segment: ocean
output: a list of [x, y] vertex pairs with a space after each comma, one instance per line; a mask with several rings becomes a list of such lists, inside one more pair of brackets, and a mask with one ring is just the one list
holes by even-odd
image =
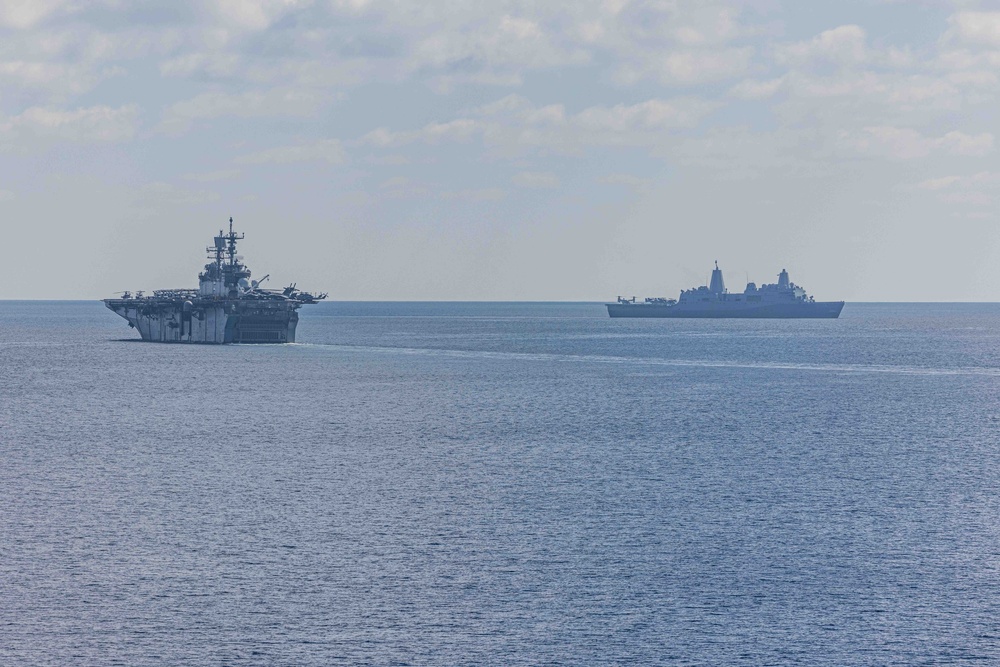
[[848, 304], [839, 320], [611, 320], [599, 303], [327, 303], [303, 308], [296, 345], [149, 345], [99, 302], [0, 302], [0, 665], [968, 665], [1000, 662], [1000, 304]]

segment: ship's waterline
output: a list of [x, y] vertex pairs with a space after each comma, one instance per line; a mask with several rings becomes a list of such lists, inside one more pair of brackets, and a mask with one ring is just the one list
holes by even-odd
[[270, 276], [250, 281], [251, 271], [236, 253], [237, 241], [243, 239], [245, 235], [234, 233], [231, 218], [229, 232], [220, 231], [208, 251], [211, 261], [199, 276], [199, 289], [154, 290], [152, 297], [124, 292], [122, 297], [103, 300], [107, 307], [126, 319], [130, 326], [138, 330], [142, 339], [147, 341], [185, 343], [294, 343], [298, 319], [297, 308], [324, 299], [326, 294], [315, 295], [298, 290], [294, 283], [281, 290], [264, 289], [260, 285]]

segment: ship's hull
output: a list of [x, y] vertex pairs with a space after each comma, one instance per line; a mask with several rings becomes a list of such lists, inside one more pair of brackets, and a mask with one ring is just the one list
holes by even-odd
[[613, 318], [768, 318], [777, 319], [816, 318], [833, 319], [838, 318], [845, 303], [841, 302], [811, 302], [740, 305], [725, 302], [705, 303], [696, 305], [682, 304], [614, 303], [606, 304], [609, 316]]
[[295, 343], [299, 304], [291, 301], [220, 299], [197, 299], [186, 301], [175, 299], [105, 299], [106, 306], [128, 321], [130, 326], [136, 329], [143, 340], [152, 342], [217, 344], [234, 343]]

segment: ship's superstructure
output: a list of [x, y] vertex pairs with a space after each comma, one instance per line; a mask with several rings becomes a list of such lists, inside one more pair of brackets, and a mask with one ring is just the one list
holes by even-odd
[[828, 302], [817, 302], [800, 287], [791, 282], [786, 270], [780, 271], [777, 284], [764, 284], [759, 287], [750, 281], [742, 293], [730, 293], [725, 287], [722, 273], [717, 262], [708, 285], [681, 291], [678, 299], [669, 299], [661, 297], [646, 298], [644, 302], [619, 297], [616, 303], [606, 304], [610, 317], [697, 318], [838, 318], [844, 305], [844, 301]]
[[303, 305], [313, 304], [325, 298], [326, 294], [315, 295], [299, 290], [292, 284], [281, 290], [265, 289], [260, 286], [270, 276], [265, 276], [260, 280], [251, 280], [251, 272], [236, 251], [237, 243], [245, 235], [233, 232], [233, 221], [230, 217], [228, 233], [220, 231], [207, 251], [211, 261], [199, 275], [199, 287], [195, 289], [179, 289], [157, 290], [149, 297], [140, 292], [124, 292], [120, 298], [104, 299], [106, 306], [127, 320], [130, 326], [138, 330], [143, 340], [161, 342], [204, 343], [294, 343], [298, 316], [297, 310]]

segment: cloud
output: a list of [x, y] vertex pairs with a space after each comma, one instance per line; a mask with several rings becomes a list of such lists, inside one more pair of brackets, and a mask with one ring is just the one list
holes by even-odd
[[821, 33], [810, 40], [780, 46], [775, 49], [775, 57], [778, 63], [793, 65], [805, 65], [818, 61], [825, 61], [847, 66], [861, 63], [866, 60], [867, 53], [865, 45], [866, 32], [859, 25], [844, 25]]
[[31, 29], [57, 12], [65, 3], [60, 0], [3, 0], [0, 4], [0, 26], [21, 30]]
[[983, 171], [972, 174], [964, 175], [950, 175], [928, 179], [916, 184], [917, 189], [932, 191], [938, 191], [948, 189], [971, 188], [988, 187], [993, 188], [1000, 187], [1000, 172]]
[[379, 184], [380, 197], [391, 199], [422, 198], [426, 197], [431, 194], [432, 190], [426, 186], [416, 182], [412, 179], [402, 176], [398, 176], [387, 179]]
[[211, 119], [230, 116], [247, 118], [281, 116], [306, 117], [314, 115], [326, 100], [324, 96], [313, 92], [286, 88], [275, 88], [269, 90], [232, 94], [221, 92], [204, 93], [193, 98], [173, 104], [164, 112], [163, 119], [158, 129], [169, 134], [179, 134], [189, 129], [194, 121]]
[[912, 76], [900, 81], [895, 82], [886, 88], [889, 103], [904, 108], [910, 108], [932, 102], [953, 102], [957, 100], [959, 92], [955, 85], [948, 80], [936, 77], [918, 76]]
[[128, 73], [122, 63], [131, 50], [144, 51], [129, 38], [115, 33], [109, 34], [88, 25], [66, 27], [60, 21], [56, 27], [17, 31], [6, 31], [0, 43], [0, 96], [8, 105], [15, 100], [23, 100], [35, 105], [63, 104], [81, 94], [90, 91], [99, 83], [113, 77], [121, 77]]
[[478, 139], [491, 146], [506, 149], [552, 148], [561, 151], [576, 152], [587, 146], [610, 145], [648, 145], [662, 142], [663, 137], [676, 130], [695, 127], [716, 105], [696, 98], [654, 99], [632, 105], [598, 106], [588, 107], [575, 114], [568, 114], [562, 105], [535, 106], [523, 96], [511, 95], [474, 110], [468, 116], [448, 121], [429, 124], [418, 130], [394, 132], [386, 128], [379, 128], [361, 137], [360, 143], [384, 148], [397, 147], [415, 143], [465, 142]]
[[154, 212], [166, 207], [179, 206], [191, 206], [200, 205], [220, 200], [219, 194], [211, 191], [195, 190], [178, 187], [170, 183], [159, 181], [155, 181], [143, 185], [134, 191], [134, 200], [137, 206], [145, 211]]
[[151, 66], [164, 78], [188, 79], [201, 88], [159, 86], [166, 110], [160, 130], [176, 134], [186, 131], [194, 120], [240, 114], [192, 108], [198, 105], [224, 105], [223, 97], [246, 97], [246, 108], [254, 108], [253, 96], [269, 95], [276, 87], [305, 98], [331, 98], [331, 86], [352, 86], [364, 81], [416, 81], [446, 95], [464, 86], [521, 86], [532, 73], [581, 67], [633, 82], [648, 78], [680, 86], [732, 77], [746, 71], [753, 54], [752, 47], [730, 43], [744, 33], [738, 11], [712, 0], [646, 4], [557, 2], [516, 6], [505, 3], [455, 4], [446, 11], [431, 6], [362, 0], [182, 0], [166, 5], [132, 4], [101, 0], [86, 3], [49, 0], [3, 0], [0, 4], [0, 24], [20, 29], [0, 42], [0, 99], [32, 95], [28, 105], [64, 104], [110, 77], [147, 77]]
[[463, 13], [450, 20], [446, 18], [426, 27], [412, 46], [406, 61], [411, 70], [437, 70], [445, 74], [477, 72], [500, 77], [527, 70], [586, 64], [592, 58], [587, 50], [572, 43], [560, 40], [555, 32], [546, 28], [541, 20], [507, 14], [490, 17], [490, 10], [484, 6], [483, 11], [473, 20], [463, 20]]
[[942, 148], [946, 152], [953, 155], [982, 156], [992, 152], [994, 144], [994, 135], [990, 133], [984, 133], [976, 135], [970, 135], [956, 131], [951, 131], [935, 141], [935, 145]]
[[263, 31], [285, 16], [299, 10], [306, 9], [314, 3], [310, 0], [205, 0], [203, 8], [206, 12], [211, 14], [218, 23], [242, 30], [251, 31]]
[[346, 154], [340, 141], [336, 139], [327, 139], [310, 144], [303, 144], [271, 148], [237, 158], [236, 163], [241, 164], [263, 164], [268, 163], [283, 164], [313, 161], [323, 161], [329, 164], [343, 164], [346, 160]]
[[951, 131], [940, 137], [927, 137], [914, 129], [889, 126], [864, 127], [857, 135], [845, 137], [846, 143], [859, 153], [902, 160], [927, 157], [933, 153], [967, 156], [980, 156], [993, 152], [994, 136], [990, 133], [971, 135], [957, 131]]
[[658, 150], [657, 153], [669, 156], [670, 160], [682, 168], [696, 168], [717, 178], [729, 180], [757, 179], [778, 174], [777, 178], [796, 179], [803, 177], [828, 176], [836, 170], [836, 165], [842, 158], [830, 155], [825, 146], [825, 138], [817, 129], [784, 127], [765, 131], [742, 125], [729, 127], [713, 127], [698, 135], [682, 138], [675, 144]]
[[504, 198], [506, 193], [501, 188], [480, 188], [478, 189], [466, 189], [445, 191], [441, 191], [439, 196], [442, 200], [449, 201], [482, 202], [491, 201], [498, 201]]
[[730, 95], [747, 100], [756, 100], [769, 98], [775, 95], [781, 88], [785, 81], [784, 77], [780, 77], [774, 79], [762, 81], [754, 80], [744, 80], [734, 86], [730, 89]]
[[647, 59], [638, 67], [634, 65], [626, 65], [618, 70], [617, 79], [622, 82], [631, 84], [648, 77], [654, 78], [667, 85], [681, 84], [686, 85], [706, 83], [731, 78], [744, 73], [749, 67], [753, 52], [752, 47], [715, 50], [689, 50], [673, 51], [654, 58]]
[[948, 188], [961, 180], [961, 176], [946, 176], [936, 178], [928, 179], [917, 184], [916, 187], [919, 189], [934, 191]]
[[520, 172], [512, 177], [512, 183], [518, 187], [538, 189], [549, 189], [558, 187], [560, 183], [558, 176], [550, 172]]
[[101, 106], [66, 110], [38, 107], [30, 108], [18, 115], [0, 120], [0, 143], [36, 138], [62, 140], [81, 143], [124, 141], [135, 135], [139, 108], [133, 105], [116, 108]]
[[3, 202], [12, 200], [16, 197], [13, 191], [7, 190], [0, 190], [0, 202]]
[[182, 176], [186, 180], [205, 183], [229, 180], [238, 176], [241, 172], [237, 169], [227, 169], [225, 170], [218, 170], [209, 172], [189, 173]]
[[728, 42], [738, 36], [741, 31], [738, 18], [738, 10], [732, 7], [720, 6], [714, 6], [710, 3], [699, 3], [686, 8], [683, 18], [674, 16], [679, 19], [670, 32], [673, 39], [682, 44], [689, 46], [703, 46]]
[[911, 128], [899, 128], [887, 126], [867, 127], [858, 135], [847, 138], [850, 145], [857, 152], [901, 159], [907, 159], [926, 156], [931, 151], [932, 143], [917, 131]]
[[244, 67], [244, 60], [239, 54], [223, 52], [194, 52], [181, 55], [161, 62], [159, 69], [162, 76], [175, 77], [187, 77], [197, 74], [205, 74], [214, 78], [232, 77]]
[[1000, 46], [1000, 12], [967, 11], [954, 14], [948, 20], [952, 28], [946, 36], [965, 43], [979, 45]]
[[647, 187], [650, 183], [650, 179], [637, 176], [630, 174], [609, 174], [599, 178], [598, 182], [602, 184], [624, 186], [639, 189]]
[[636, 130], [652, 129], [657, 130], [693, 126], [707, 110], [707, 106], [696, 102], [686, 101], [670, 101], [655, 99], [632, 105], [619, 104], [612, 107], [595, 106], [585, 109], [569, 120], [569, 124], [578, 126], [586, 130], [603, 131], [621, 134]]
[[1000, 193], [1000, 172], [990, 171], [982, 171], [973, 174], [951, 175], [927, 179], [918, 183], [914, 187], [932, 194], [938, 201], [951, 206], [957, 206], [994, 209]]
[[235, 50], [208, 49], [200, 51], [186, 52], [163, 61], [159, 65], [160, 72], [163, 76], [234, 84], [241, 83], [257, 86], [267, 86], [308, 89], [318, 92], [333, 86], [355, 85], [372, 75], [372, 61], [363, 57], [344, 57], [338, 54], [331, 54], [329, 58], [318, 57], [314, 54], [295, 54], [280, 56]]
[[370, 155], [365, 158], [365, 161], [370, 164], [384, 166], [399, 166], [409, 164], [413, 161], [405, 156], [397, 154], [391, 154], [389, 155]]

